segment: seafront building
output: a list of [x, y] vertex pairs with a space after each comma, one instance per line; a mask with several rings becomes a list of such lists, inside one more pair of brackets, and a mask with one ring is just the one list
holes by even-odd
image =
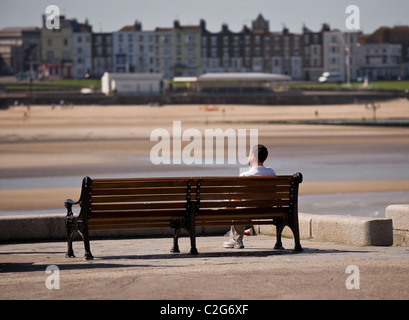
[[175, 20], [172, 28], [164, 28], [160, 27], [155, 29], [155, 71], [163, 74], [165, 78], [170, 78], [182, 76], [196, 76], [202, 73], [201, 62], [201, 27], [198, 25], [192, 25], [182, 26], [178, 20]]
[[114, 72], [114, 58], [113, 33], [100, 32], [98, 33], [92, 33], [92, 48], [91, 46], [92, 66], [91, 77], [96, 78], [100, 78], [106, 72]]
[[94, 32], [88, 22], [80, 23], [75, 19], [68, 19], [64, 16], [60, 16], [60, 29], [46, 29], [44, 16], [42, 28], [7, 28], [0, 31], [0, 75], [30, 72], [36, 77], [45, 79], [68, 78], [101, 77], [105, 72], [126, 73], [161, 73], [164, 79], [171, 79], [175, 77], [197, 77], [205, 73], [248, 72], [275, 73], [289, 76], [294, 80], [307, 80], [317, 81], [323, 72], [339, 73], [344, 82], [354, 81], [365, 76], [373, 80], [383, 79], [387, 80], [409, 77], [409, 26], [381, 27], [372, 34], [366, 35], [359, 32], [341, 32], [324, 23], [319, 31], [310, 30], [307, 26], [303, 26], [301, 32], [292, 32], [285, 25], [281, 31], [271, 31], [269, 21], [260, 14], [251, 23], [251, 27], [244, 25], [240, 31], [231, 31], [227, 24], [222, 25], [220, 31], [212, 32], [207, 29], [205, 20], [200, 20], [197, 25], [183, 25], [176, 19], [171, 27], [158, 27], [153, 30], [143, 30], [141, 22], [137, 21], [114, 32]]
[[142, 31], [142, 24], [136, 20], [133, 25], [125, 26], [118, 31], [113, 33], [113, 62], [114, 72], [146, 73], [154, 71], [154, 41], [155, 37], [153, 31]]
[[67, 78], [84, 78], [87, 74], [89, 75], [92, 71], [91, 43], [92, 35], [92, 28], [87, 21], [80, 23], [75, 19], [68, 19], [64, 16], [60, 16], [60, 28], [56, 29], [48, 29], [46, 26], [46, 19], [43, 15], [43, 26], [41, 32], [42, 65], [39, 69], [40, 76], [46, 79]]

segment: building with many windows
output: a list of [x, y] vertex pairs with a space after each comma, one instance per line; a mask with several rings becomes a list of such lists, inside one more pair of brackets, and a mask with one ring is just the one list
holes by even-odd
[[358, 52], [360, 45], [358, 41], [360, 33], [344, 33], [338, 30], [328, 30], [323, 33], [323, 71], [335, 74], [339, 74], [343, 82], [356, 81], [358, 74], [357, 74], [359, 62], [358, 57]]
[[[383, 67], [385, 68], [387, 64], [392, 70], [384, 72], [391, 74], [395, 78], [409, 78], [409, 26], [399, 26], [389, 27], [381, 27], [371, 34], [362, 36], [360, 41], [365, 45], [366, 48], [362, 48], [361, 53], [362, 55], [364, 50], [368, 52], [368, 59], [375, 63], [376, 58], [373, 56], [377, 53], [379, 56], [381, 51], [384, 52], [383, 58]], [[383, 78], [387, 77], [387, 74], [377, 72], [371, 76], [374, 78], [379, 77]], [[387, 46], [390, 45], [400, 45], [400, 53], [397, 52], [397, 46]], [[397, 69], [397, 65], [399, 65], [399, 72]], [[368, 64], [362, 67], [366, 68]], [[362, 69], [361, 73], [365, 72]], [[367, 45], [373, 45], [371, 46], [366, 46]]]
[[239, 32], [232, 32], [225, 23], [220, 32], [213, 33], [207, 30], [204, 20], [201, 21], [202, 35], [201, 47], [202, 55], [202, 66], [203, 72], [262, 72], [283, 74], [288, 75], [295, 79], [302, 79], [302, 38], [300, 34], [293, 34], [285, 27], [281, 33], [273, 33], [269, 31], [269, 23], [261, 14], [252, 23], [252, 30], [246, 26]]
[[20, 27], [15, 28], [11, 27], [0, 30], [0, 75], [5, 75], [14, 73], [17, 74], [25, 73], [24, 77], [29, 77], [27, 76], [35, 77], [35, 74], [41, 64], [41, 30], [36, 27], [28, 27], [24, 28]]
[[114, 69], [113, 64], [113, 55], [114, 51], [113, 46], [113, 37], [112, 33], [105, 33], [102, 32], [98, 33], [92, 33], [92, 70], [91, 77], [99, 78], [106, 72], [113, 72]]
[[402, 73], [401, 54], [402, 48], [401, 44], [377, 43], [364, 43], [359, 48], [359, 54], [358, 56], [360, 68], [359, 72], [362, 77], [367, 76], [369, 80], [390, 80], [397, 79]]
[[50, 79], [55, 78], [65, 78], [82, 77], [92, 68], [90, 56], [91, 54], [91, 38], [92, 28], [87, 21], [83, 24], [74, 19], [66, 19], [65, 16], [60, 16], [60, 28], [56, 29], [48, 29], [45, 25], [46, 19], [43, 15], [43, 27], [41, 31], [42, 49], [42, 70], [43, 76]]
[[117, 32], [113, 32], [113, 47], [114, 51], [113, 58], [114, 72], [130, 72], [149, 73], [154, 71], [154, 61], [155, 51], [154, 53], [155, 36], [153, 31], [142, 31], [142, 26], [140, 22], [136, 21], [133, 25], [123, 27]]
[[158, 72], [163, 73], [166, 78], [169, 78], [181, 76], [195, 76], [201, 73], [201, 27], [193, 25], [182, 26], [178, 20], [175, 20], [172, 28], [156, 28], [155, 31], [155, 71]]
[[[88, 78], [92, 73], [92, 33], [90, 29], [86, 27], [82, 26], [78, 31], [73, 33], [72, 44], [73, 70], [73, 78], [81, 79], [82, 78]], [[86, 22], [85, 26], [89, 24]]]

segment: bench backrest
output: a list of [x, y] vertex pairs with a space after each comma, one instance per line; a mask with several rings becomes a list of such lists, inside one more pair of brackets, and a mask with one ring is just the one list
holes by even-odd
[[287, 216], [297, 211], [298, 185], [301, 181], [301, 175], [293, 175], [291, 176], [261, 177], [208, 177], [198, 178], [198, 183], [192, 189], [192, 193], [191, 198], [197, 200], [196, 207], [198, 207], [197, 215], [195, 220], [196, 226], [207, 225], [231, 225], [233, 220], [235, 224], [249, 225], [256, 224], [271, 224], [274, 217]]
[[89, 230], [107, 229], [161, 227], [169, 227], [172, 220], [185, 220], [193, 211], [196, 215], [195, 220], [195, 226], [212, 225], [230, 225], [233, 221], [237, 224], [271, 224], [275, 217], [290, 215], [297, 212], [298, 185], [302, 180], [301, 174], [284, 176], [268, 177], [199, 177], [163, 178], [107, 179], [84, 179], [83, 189], [81, 197], [82, 205], [81, 210], [83, 215], [87, 215]]

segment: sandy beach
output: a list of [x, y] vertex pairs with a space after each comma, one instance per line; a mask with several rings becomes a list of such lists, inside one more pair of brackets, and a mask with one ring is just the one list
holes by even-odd
[[[372, 121], [373, 113], [362, 104], [317, 106], [181, 105], [156, 107], [140, 106], [75, 106], [68, 108], [57, 106], [53, 109], [49, 106], [11, 107], [7, 110], [0, 110], [0, 215], [21, 211], [28, 211], [32, 213], [59, 208], [57, 212], [64, 213], [63, 202], [66, 198], [78, 199], [80, 191], [81, 177], [87, 175], [95, 177], [121, 176], [126, 177], [138, 176], [219, 175], [238, 175], [242, 164], [203, 165], [171, 164], [154, 165], [150, 158], [151, 149], [159, 142], [150, 140], [152, 131], [159, 128], [172, 133], [173, 121], [180, 121], [182, 132], [190, 128], [196, 129], [204, 135], [205, 129], [240, 130], [258, 129], [258, 141], [266, 145], [271, 152], [266, 164], [274, 168], [278, 174], [302, 172], [305, 180], [300, 189], [300, 195], [345, 194], [375, 193], [381, 197], [389, 192], [409, 192], [409, 127], [294, 124], [276, 123], [280, 121], [309, 120], [354, 119]], [[377, 113], [377, 119], [409, 118], [409, 102], [406, 98], [381, 103]], [[402, 203], [409, 203], [409, 197], [402, 197]]]

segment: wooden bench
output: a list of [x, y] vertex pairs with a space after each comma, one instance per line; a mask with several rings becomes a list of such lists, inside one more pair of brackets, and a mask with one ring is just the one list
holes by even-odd
[[[80, 234], [84, 242], [86, 259], [93, 259], [90, 248], [89, 230], [132, 228], [170, 227], [174, 229], [174, 238], [172, 252], [179, 252], [178, 239], [182, 229], [188, 230], [191, 246], [190, 254], [197, 254], [195, 227], [204, 226], [242, 224], [247, 225], [274, 224], [277, 229], [277, 240], [274, 248], [282, 249], [281, 234], [284, 227], [289, 226], [294, 235], [296, 251], [301, 251], [298, 222], [298, 186], [302, 181], [302, 175], [298, 173], [294, 175], [271, 177], [197, 177], [173, 178], [104, 179], [92, 179], [86, 176], [83, 180], [81, 194], [79, 201], [68, 199], [64, 202], [67, 209], [66, 223], [68, 248], [66, 257], [74, 257], [72, 243], [76, 234]], [[81, 205], [81, 210], [76, 218], [72, 211], [72, 205]]]

